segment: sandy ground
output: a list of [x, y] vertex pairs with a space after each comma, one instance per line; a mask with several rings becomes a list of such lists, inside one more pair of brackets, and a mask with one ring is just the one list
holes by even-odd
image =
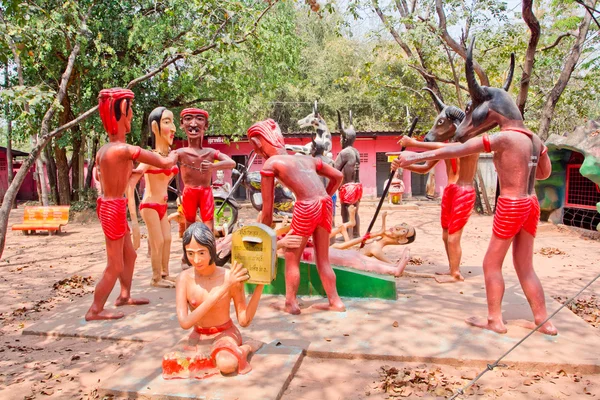
[[[19, 232], [9, 231], [5, 250], [0, 265], [5, 273], [0, 278], [0, 291], [4, 294], [0, 303], [0, 399], [62, 398], [67, 399], [99, 398], [95, 389], [123, 363], [142, 348], [143, 344], [134, 342], [97, 341], [74, 338], [58, 338], [21, 335], [22, 329], [51, 314], [54, 308], [66, 302], [78, 301], [82, 295], [93, 291], [93, 285], [105, 267], [104, 239], [94, 212], [77, 216], [59, 236], [36, 235], [26, 236]], [[472, 369], [445, 366], [360, 360], [341, 360], [306, 358], [284, 395], [283, 399], [355, 399], [401, 397], [405, 398], [447, 396], [449, 391], [464, 384], [479, 372]], [[564, 228], [542, 224], [535, 245], [534, 264], [546, 291], [551, 296], [570, 296], [595, 276], [600, 258], [600, 242]], [[485, 375], [474, 392], [477, 398], [542, 399], [595, 397], [600, 394], [600, 375], [579, 376], [557, 371], [521, 371], [498, 369]], [[419, 202], [420, 210], [389, 210], [388, 223], [407, 222], [416, 226], [418, 238], [410, 246], [413, 257], [420, 265], [408, 269], [430, 272], [447, 269], [439, 222], [439, 206], [434, 202]], [[463, 266], [481, 265], [491, 232], [492, 217], [473, 214], [463, 236]], [[173, 225], [172, 272], [179, 272], [178, 260], [181, 255], [181, 243]], [[438, 384], [433, 389], [419, 381], [419, 377], [404, 376], [404, 370], [419, 371], [426, 375], [432, 374]], [[150, 267], [146, 241], [142, 241], [136, 266], [138, 270]], [[361, 204], [360, 214], [364, 232], [374, 211], [375, 203]], [[11, 214], [9, 226], [21, 221], [23, 209], [19, 208]], [[247, 221], [254, 219], [254, 211], [244, 207], [239, 216]], [[389, 255], [398, 258], [405, 247], [387, 247]], [[505, 274], [515, 274], [508, 256], [505, 265]], [[599, 283], [586, 292], [587, 296], [600, 294]], [[481, 276], [466, 279], [479, 279], [484, 287]], [[337, 223], [341, 223], [338, 206]], [[142, 284], [134, 278], [134, 285]]]

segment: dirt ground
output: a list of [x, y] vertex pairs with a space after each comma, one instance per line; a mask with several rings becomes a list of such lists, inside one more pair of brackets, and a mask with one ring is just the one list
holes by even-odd
[[[0, 291], [4, 293], [0, 302], [0, 399], [62, 398], [67, 399], [99, 399], [96, 389], [100, 383], [143, 347], [143, 343], [123, 341], [96, 341], [78, 338], [62, 338], [21, 335], [23, 329], [51, 315], [55, 308], [67, 302], [79, 301], [81, 296], [93, 291], [93, 286], [105, 267], [104, 240], [100, 226], [93, 211], [78, 215], [58, 237], [41, 234], [26, 236], [19, 232], [9, 231], [6, 246], [0, 264], [4, 273], [0, 278]], [[307, 357], [284, 394], [283, 399], [381, 399], [385, 398], [448, 397], [452, 390], [465, 384], [480, 371], [473, 369], [427, 364], [396, 363], [373, 360], [346, 360], [320, 359]], [[542, 224], [536, 240], [534, 260], [536, 269], [548, 295], [561, 301], [575, 293], [596, 274], [600, 259], [600, 242], [569, 229]], [[600, 396], [600, 375], [567, 374], [563, 371], [521, 371], [500, 368], [486, 374], [472, 391], [476, 398], [531, 399], [584, 398]], [[409, 269], [423, 268], [427, 273], [447, 268], [439, 224], [439, 206], [434, 202], [419, 203], [419, 210], [389, 210], [388, 223], [407, 222], [416, 226], [417, 240], [410, 245], [414, 263]], [[463, 236], [463, 266], [481, 265], [491, 230], [492, 217], [473, 214]], [[570, 308], [595, 327], [600, 317], [596, 297], [600, 296], [599, 283], [585, 291], [583, 301]], [[177, 273], [181, 242], [177, 237], [177, 228], [173, 225], [172, 271]], [[375, 208], [375, 203], [364, 203], [359, 210], [364, 233]], [[136, 269], [149, 268], [147, 245], [144, 240], [138, 254]], [[22, 206], [11, 214], [9, 226], [22, 220], [23, 211]], [[255, 218], [255, 212], [245, 207], [239, 215], [247, 221]], [[387, 252], [392, 256], [399, 257], [404, 248], [398, 245]], [[338, 206], [336, 222], [341, 223]], [[548, 309], [556, 309], [558, 301]], [[507, 267], [505, 273], [515, 272]]]

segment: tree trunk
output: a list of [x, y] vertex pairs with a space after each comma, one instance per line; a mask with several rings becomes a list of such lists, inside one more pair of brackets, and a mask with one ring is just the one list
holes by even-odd
[[66, 154], [66, 149], [59, 146], [57, 139], [54, 142], [54, 151], [56, 163], [57, 170], [57, 174], [58, 192], [59, 196], [56, 202], [61, 205], [69, 205], [71, 197], [70, 183], [69, 170], [69, 165], [68, 160]]
[[57, 179], [57, 171], [56, 164], [54, 160], [54, 156], [52, 152], [52, 146], [46, 146], [44, 150], [44, 154], [47, 161], [48, 176], [49, 182], [50, 187], [52, 192], [51, 195], [56, 203], [59, 204], [59, 197]]
[[145, 149], [148, 145], [149, 147], [150, 135], [148, 126], [148, 122], [149, 112], [145, 111], [142, 117], [141, 129], [140, 140], [140, 146]]
[[[5, 110], [5, 119], [7, 123], [7, 149], [6, 153], [7, 159], [7, 174], [8, 184], [12, 183], [13, 177], [13, 170], [12, 147], [12, 122], [10, 116], [10, 109], [9, 102], [6, 102], [4, 112]], [[4, 75], [5, 73], [5, 88], [8, 89], [10, 85], [9, 76], [8, 65], [8, 61], [6, 61]]]
[[535, 54], [541, 32], [540, 24], [539, 23], [533, 12], [532, 7], [533, 0], [524, 0], [522, 6], [522, 12], [523, 18], [529, 28], [531, 34], [523, 66], [523, 71], [520, 83], [520, 87], [517, 101], [517, 105], [524, 119], [525, 119], [525, 107], [527, 100], [531, 76], [535, 59]]
[[[586, 12], [579, 26], [577, 37], [564, 64], [558, 80], [549, 94], [543, 108], [539, 127], [538, 134], [542, 140], [546, 140], [549, 134], [554, 111], [559, 100], [570, 79], [572, 73], [580, 57], [589, 28], [590, 23], [592, 18], [590, 13]], [[594, 8], [596, 4], [596, 0], [594, 0], [589, 4]]]
[[73, 131], [72, 140], [72, 155], [70, 163], [71, 179], [71, 184], [72, 200], [79, 200], [79, 190], [82, 188], [79, 186], [80, 180], [80, 167], [79, 162], [82, 144], [81, 133], [79, 127], [75, 127], [72, 131]]
[[96, 136], [94, 136], [93, 141], [91, 155], [90, 159], [88, 163], [88, 170], [85, 183], [85, 189], [90, 189], [92, 185], [93, 173], [93, 169], [95, 165], [95, 160], [98, 148], [99, 142], [99, 138], [96, 134]]

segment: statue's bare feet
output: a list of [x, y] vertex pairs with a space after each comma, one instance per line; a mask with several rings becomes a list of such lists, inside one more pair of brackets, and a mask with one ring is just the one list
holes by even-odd
[[130, 297], [124, 298], [120, 296], [115, 300], [115, 306], [120, 307], [118, 306], [133, 305], [143, 305], [148, 304], [150, 303], [149, 299], [145, 298], [132, 298]]
[[410, 249], [406, 248], [408, 249], [405, 249], [401, 257], [396, 264], [396, 271], [394, 274], [395, 277], [401, 277], [410, 259]]
[[151, 280], [151, 286], [161, 288], [174, 288], [175, 286], [175, 284], [171, 281], [163, 279], [162, 279], [158, 281]]
[[95, 313], [90, 310], [86, 313], [85, 318], [86, 321], [101, 320], [111, 320], [123, 318], [125, 314], [121, 312], [112, 312], [105, 310], [102, 311], [98, 313]]
[[[544, 334], [554, 336], [558, 334], [556, 327], [549, 321], [548, 321], [540, 327], [537, 331]], [[532, 321], [522, 320], [511, 320], [510, 323], [527, 329], [533, 330], [538, 325]]]
[[464, 321], [469, 325], [483, 329], [490, 330], [498, 333], [503, 334], [507, 332], [507, 330], [502, 320], [493, 320], [475, 317], [470, 317]]
[[460, 273], [453, 275], [444, 275], [436, 276], [435, 278], [436, 282], [441, 283], [449, 283], [460, 282], [464, 281], [464, 277]]
[[327, 303], [322, 303], [314, 304], [310, 307], [318, 310], [329, 311], [343, 312], [347, 311], [344, 305], [341, 300], [341, 299], [336, 300], [338, 301], [331, 301]]
[[171, 276], [167, 274], [166, 275], [162, 275], [162, 279], [168, 281], [172, 282], [176, 282], [177, 278], [173, 276]]
[[299, 306], [297, 302], [293, 303], [288, 303], [287, 301], [284, 303], [280, 303], [280, 302], [272, 304], [270, 306], [275, 309], [281, 311], [294, 315], [298, 315], [302, 313]]

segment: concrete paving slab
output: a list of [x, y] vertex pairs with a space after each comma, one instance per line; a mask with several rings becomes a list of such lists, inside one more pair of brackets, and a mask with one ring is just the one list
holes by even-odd
[[149, 286], [150, 274], [147, 270], [135, 274], [132, 297], [147, 297], [151, 304], [139, 306], [132, 306], [114, 307], [114, 301], [118, 297], [120, 288], [117, 282], [106, 304], [106, 309], [117, 309], [125, 313], [125, 317], [119, 320], [91, 321], [85, 321], [84, 317], [92, 302], [92, 295], [85, 296], [66, 306], [59, 308], [55, 314], [25, 329], [22, 334], [29, 335], [57, 336], [91, 338], [96, 339], [125, 340], [149, 342], [163, 337], [167, 331], [169, 333], [181, 331], [175, 312], [175, 289], [157, 288]]
[[[343, 299], [348, 311], [341, 313], [315, 311], [308, 307], [313, 303], [327, 301], [323, 298], [301, 297], [304, 304], [301, 316], [290, 316], [268, 306], [283, 300], [281, 296], [263, 295], [259, 309], [250, 327], [242, 329], [242, 333], [267, 343], [279, 339], [298, 339], [310, 342], [308, 355], [318, 357], [359, 358], [442, 363], [457, 365], [483, 366], [498, 357], [530, 331], [510, 323], [516, 319], [532, 319], [528, 304], [513, 270], [505, 271], [506, 293], [503, 303], [504, 318], [509, 320], [509, 333], [502, 335], [468, 326], [463, 321], [470, 316], [485, 316], [487, 311], [482, 271], [482, 267], [463, 267], [463, 273], [469, 278], [464, 283], [439, 285], [431, 279], [401, 278], [397, 279], [398, 301], [367, 299]], [[143, 284], [138, 285], [137, 293], [151, 298], [150, 306], [124, 307], [127, 314], [123, 320], [85, 322], [83, 316], [91, 301], [89, 297], [83, 298], [47, 319], [25, 330], [25, 334], [73, 336], [104, 339], [150, 341], [179, 335], [181, 331], [175, 315], [175, 290], [149, 288]], [[562, 309], [553, 320], [559, 331], [557, 338], [536, 333], [505, 359], [521, 368], [546, 368], [557, 367], [584, 373], [600, 373], [600, 349], [592, 344], [600, 340], [599, 332], [567, 309]], [[561, 304], [547, 297], [548, 313], [554, 312]], [[419, 266], [420, 272], [433, 272], [436, 266]]]
[[[267, 307], [261, 307], [260, 316], [244, 333], [265, 341], [271, 340], [271, 336], [281, 338], [297, 338], [310, 341], [308, 357], [356, 358], [443, 363], [454, 365], [484, 366], [497, 358], [515, 344], [530, 331], [515, 325], [511, 321], [521, 319], [532, 319], [528, 303], [515, 276], [507, 273], [506, 282], [506, 294], [503, 302], [504, 318], [509, 321], [508, 334], [502, 335], [468, 326], [463, 320], [473, 315], [486, 316], [487, 310], [481, 267], [465, 267], [464, 271], [471, 279], [465, 283], [440, 285], [430, 280], [403, 278], [398, 279], [399, 301], [359, 299], [344, 300], [348, 312], [341, 313], [315, 312], [307, 307], [317, 300], [305, 300], [301, 316], [288, 316]], [[584, 373], [600, 373], [600, 350], [592, 344], [600, 340], [599, 332], [567, 309], [563, 309], [552, 320], [559, 330], [559, 335], [555, 337], [535, 333], [506, 358], [505, 362], [524, 368], [546, 368], [557, 367]], [[561, 304], [547, 297], [548, 312], [554, 312]]]
[[274, 340], [257, 351], [251, 358], [252, 371], [245, 375], [225, 376], [217, 375], [202, 380], [186, 379], [163, 380], [161, 362], [166, 347], [158, 343], [148, 344], [141, 353], [118, 370], [104, 382], [99, 390], [101, 396], [110, 395], [143, 399], [165, 400], [180, 399], [228, 400], [240, 399], [273, 400], [280, 399], [300, 365], [308, 344], [304, 342], [296, 341]]

